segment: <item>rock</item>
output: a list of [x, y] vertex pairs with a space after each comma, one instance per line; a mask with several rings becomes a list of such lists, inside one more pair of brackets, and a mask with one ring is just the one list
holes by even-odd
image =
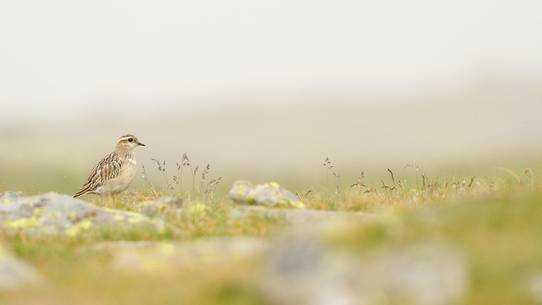
[[43, 280], [39, 273], [32, 267], [12, 256], [5, 250], [0, 247], [0, 290], [14, 289], [30, 285], [39, 285]]
[[409, 300], [412, 304], [427, 305], [444, 305], [458, 303], [466, 293], [468, 284], [468, 276], [465, 262], [456, 250], [447, 245], [436, 243], [423, 243], [393, 249], [380, 257], [372, 257], [361, 263], [358, 272], [364, 275], [359, 278], [360, 292], [367, 300], [371, 300], [375, 303], [384, 303], [390, 295], [396, 298]]
[[231, 219], [240, 219], [254, 215], [271, 218], [277, 218], [284, 219], [289, 223], [293, 224], [302, 223], [327, 222], [332, 222], [340, 220], [354, 220], [373, 221], [381, 219], [374, 214], [361, 212], [346, 212], [306, 209], [280, 209], [261, 207], [239, 206], [231, 209], [229, 215]]
[[142, 213], [147, 216], [152, 217], [160, 215], [168, 211], [176, 210], [181, 208], [183, 204], [183, 200], [178, 197], [161, 197], [157, 199], [150, 201], [146, 201], [139, 204]]
[[22, 192], [6, 192], [1, 194], [0, 195], [0, 203], [7, 203], [18, 198], [22, 196]]
[[142, 214], [105, 208], [101, 208], [70, 196], [53, 193], [47, 193], [41, 195], [25, 197], [20, 196], [9, 196], [3, 195], [0, 199], [0, 226], [5, 230], [18, 232], [22, 231], [31, 235], [54, 234], [64, 234], [70, 236], [75, 236], [86, 230], [111, 228], [127, 230], [143, 227], [159, 231], [165, 231], [165, 224], [160, 220], [152, 220]]
[[418, 305], [443, 305], [459, 303], [468, 289], [468, 276], [466, 264], [461, 255], [448, 245], [436, 242], [430, 242], [405, 246], [399, 246], [366, 254], [344, 252], [345, 250], [332, 247], [313, 234], [301, 234], [295, 233], [283, 238], [272, 248], [260, 285], [269, 303], [285, 305], [304, 304], [369, 305], [382, 305], [392, 303]]
[[288, 207], [303, 208], [305, 207], [303, 203], [298, 197], [275, 182], [254, 185], [247, 181], [240, 181], [235, 181], [229, 192], [229, 196], [234, 202], [244, 204], [261, 205], [271, 207]]
[[212, 270], [216, 268], [238, 262], [243, 263], [259, 257], [268, 249], [268, 242], [261, 239], [242, 237], [231, 238], [209, 238], [192, 241], [171, 243], [169, 242], [111, 242], [99, 244], [97, 249], [110, 251], [112, 256], [112, 264], [114, 268], [120, 271], [137, 272], [147, 272], [161, 274], [166, 273], [171, 270], [175, 271], [177, 267], [185, 267], [198, 268], [203, 267]]

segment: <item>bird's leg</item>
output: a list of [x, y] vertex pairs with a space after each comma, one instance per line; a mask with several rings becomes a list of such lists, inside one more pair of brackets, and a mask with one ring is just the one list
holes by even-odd
[[117, 197], [118, 193], [111, 193], [111, 198], [112, 202], [110, 203], [115, 204], [116, 201], [118, 197], [118, 195]]
[[110, 207], [117, 207], [117, 202], [116, 202], [119, 197], [120, 192], [113, 192], [109, 194], [110, 202]]
[[107, 200], [106, 196], [107, 198], [107, 195], [102, 193], [103, 194], [99, 194], [99, 202], [100, 206], [103, 206], [101, 207], [105, 206]]
[[111, 207], [113, 202], [113, 197], [111, 193], [107, 193], [101, 198], [104, 198], [104, 203], [108, 203], [104, 206]]

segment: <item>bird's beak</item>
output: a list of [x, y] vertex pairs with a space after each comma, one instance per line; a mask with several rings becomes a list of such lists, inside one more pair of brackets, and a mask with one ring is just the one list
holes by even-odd
[[138, 145], [141, 146], [147, 146], [145, 144], [138, 142]]

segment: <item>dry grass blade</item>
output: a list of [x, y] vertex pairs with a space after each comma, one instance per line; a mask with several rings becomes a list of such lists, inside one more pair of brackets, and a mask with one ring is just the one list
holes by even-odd
[[503, 167], [497, 167], [497, 169], [504, 172], [508, 174], [519, 184], [521, 183], [521, 178], [515, 172], [510, 169]]

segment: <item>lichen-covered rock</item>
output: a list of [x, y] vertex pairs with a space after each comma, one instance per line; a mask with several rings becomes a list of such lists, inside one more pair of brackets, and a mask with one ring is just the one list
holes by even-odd
[[268, 206], [273, 207], [288, 207], [303, 208], [305, 207], [302, 201], [294, 194], [282, 187], [278, 183], [273, 182], [254, 185], [247, 181], [235, 181], [229, 192], [229, 196], [233, 201], [237, 203]]
[[183, 204], [183, 200], [178, 197], [161, 197], [155, 200], [146, 201], [139, 204], [142, 213], [150, 217], [158, 216], [168, 211], [176, 210], [181, 208]]
[[14, 257], [1, 247], [0, 248], [0, 288], [2, 290], [19, 288], [30, 285], [38, 285], [43, 281], [39, 273], [32, 267]]
[[9, 200], [13, 200], [21, 196], [22, 196], [22, 192], [6, 192], [0, 194], [0, 202], [8, 202]]
[[160, 220], [152, 220], [142, 214], [99, 207], [70, 196], [53, 193], [48, 193], [40, 195], [24, 197], [20, 196], [4, 195], [0, 196], [0, 227], [5, 230], [17, 232], [22, 231], [31, 235], [54, 234], [65, 234], [69, 236], [75, 236], [84, 231], [103, 228], [108, 228], [128, 230], [143, 227], [160, 231], [165, 230], [165, 224]]

